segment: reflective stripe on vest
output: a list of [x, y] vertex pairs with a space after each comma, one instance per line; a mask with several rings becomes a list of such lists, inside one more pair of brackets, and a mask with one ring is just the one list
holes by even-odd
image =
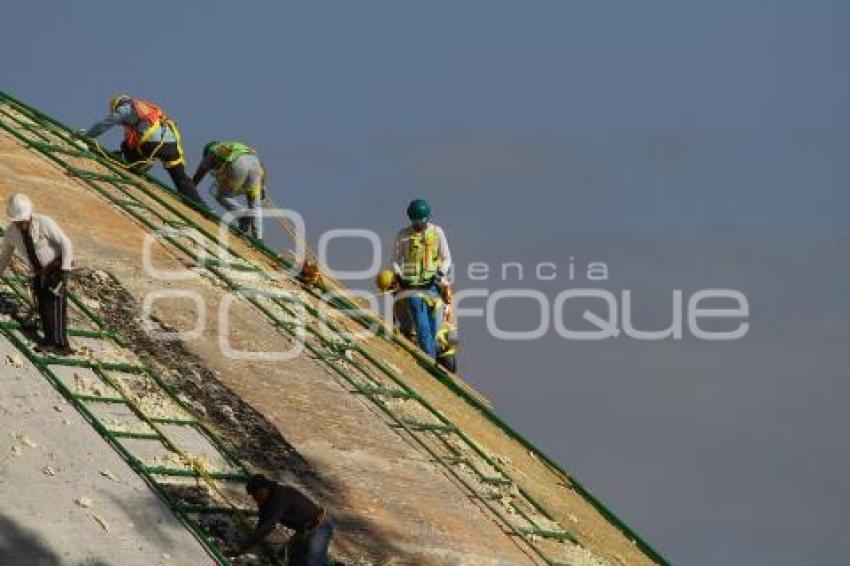
[[425, 285], [431, 282], [436, 275], [439, 265], [439, 250], [436, 228], [431, 226], [420, 232], [414, 230], [410, 232], [407, 253], [403, 269], [406, 281], [411, 285], [416, 286]]
[[[229, 193], [234, 196], [242, 194], [246, 194], [252, 199], [257, 199], [261, 198], [263, 190], [263, 183], [261, 182], [252, 187], [247, 188], [232, 186], [229, 178], [230, 172], [229, 168], [239, 158], [246, 155], [256, 155], [256, 150], [242, 142], [236, 141], [225, 141], [212, 144], [209, 150], [218, 159], [219, 163], [214, 170], [214, 174], [220, 187], [224, 189]], [[263, 179], [265, 176], [265, 170], [263, 167]]]
[[[220, 186], [227, 188], [230, 192], [237, 187], [231, 187], [228, 181], [229, 171], [229, 167], [239, 158], [245, 155], [256, 155], [256, 151], [245, 143], [237, 141], [223, 141], [214, 143], [210, 148], [210, 152], [215, 155], [219, 163], [214, 169], [214, 173]], [[252, 192], [257, 192], [252, 188]], [[261, 190], [260, 186], [257, 190]]]
[[[169, 122], [168, 118], [158, 106], [150, 102], [141, 100], [131, 100], [132, 108], [138, 119], [137, 123], [133, 125], [128, 124], [124, 124], [125, 140], [127, 144], [130, 148], [138, 150], [140, 146], [149, 140], [157, 130], [162, 127], [163, 122]], [[145, 122], [151, 124], [140, 134], [138, 128]]]

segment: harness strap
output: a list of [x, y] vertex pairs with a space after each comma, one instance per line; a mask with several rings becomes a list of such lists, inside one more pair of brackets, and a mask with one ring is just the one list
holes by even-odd
[[178, 156], [176, 159], [167, 162], [163, 162], [163, 166], [165, 169], [169, 169], [185, 163], [185, 157], [182, 145], [181, 134], [174, 121], [170, 119], [165, 119], [164, 124], [171, 129], [175, 136], [175, 142], [177, 146]]
[[142, 134], [138, 141], [138, 145], [140, 146], [145, 143], [151, 138], [158, 128], [162, 128], [162, 121], [158, 120], [153, 122], [149, 128]]

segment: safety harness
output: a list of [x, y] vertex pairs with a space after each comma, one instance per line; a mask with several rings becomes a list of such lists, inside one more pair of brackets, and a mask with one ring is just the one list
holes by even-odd
[[439, 267], [439, 249], [436, 228], [430, 224], [423, 232], [411, 230], [403, 270], [406, 282], [412, 286], [424, 286], [433, 281]]
[[[236, 191], [242, 187], [233, 187], [228, 182], [230, 168], [235, 161], [241, 157], [247, 155], [256, 155], [256, 150], [243, 142], [237, 141], [223, 141], [212, 143], [207, 150], [214, 155], [218, 162], [214, 172], [220, 186], [228, 190], [232, 194], [242, 194]], [[263, 197], [263, 181], [243, 192], [251, 198], [256, 200]], [[263, 171], [263, 180], [265, 179], [265, 167], [261, 164]]]
[[[178, 154], [178, 158], [163, 163], [164, 168], [169, 169], [185, 163], [185, 159], [180, 132], [173, 120], [167, 116], [161, 108], [152, 102], [130, 98], [129, 103], [138, 120], [136, 124], [123, 124], [125, 141], [131, 149], [141, 152], [141, 146], [147, 142], [159, 130], [169, 128], [174, 133]], [[131, 165], [135, 166], [152, 162], [159, 150], [165, 142], [163, 137], [149, 157]], [[139, 133], [139, 126], [144, 123], [151, 124], [143, 131]]]

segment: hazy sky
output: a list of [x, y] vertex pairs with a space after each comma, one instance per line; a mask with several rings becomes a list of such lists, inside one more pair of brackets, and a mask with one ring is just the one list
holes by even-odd
[[[847, 40], [850, 6], [837, 1], [517, 1], [266, 3], [146, 3], [5, 2], [0, 32], [0, 87], [74, 126], [87, 127], [104, 113], [109, 96], [124, 90], [159, 102], [181, 123], [193, 167], [203, 144], [212, 139], [243, 138], [258, 147], [270, 170], [270, 188], [276, 199], [305, 215], [311, 240], [330, 227], [375, 229], [386, 242], [404, 220], [403, 207], [415, 195], [430, 198], [459, 263], [521, 261], [529, 271], [541, 260], [559, 265], [556, 281], [490, 279], [482, 284], [460, 277], [458, 287], [537, 288], [552, 298], [563, 289], [590, 285], [583, 277], [569, 281], [566, 265], [605, 260], [611, 269], [606, 289], [634, 291], [636, 324], [651, 329], [669, 324], [672, 289], [739, 288], [751, 301], [750, 333], [738, 343], [708, 343], [691, 339], [651, 343], [622, 338], [596, 343], [568, 342], [552, 333], [532, 343], [502, 343], [489, 337], [481, 320], [462, 321], [463, 373], [491, 398], [500, 412], [587, 484], [674, 563], [702, 566], [840, 564], [850, 552], [850, 492], [847, 488], [850, 312], [847, 220], [850, 134]], [[532, 303], [512, 302], [498, 309], [499, 325], [515, 329], [534, 327]], [[335, 249], [339, 267], [367, 263], [361, 246]]]

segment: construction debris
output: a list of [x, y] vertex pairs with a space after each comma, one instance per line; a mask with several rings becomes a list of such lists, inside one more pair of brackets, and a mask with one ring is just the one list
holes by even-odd
[[74, 388], [76, 393], [95, 396], [104, 396], [104, 389], [103, 384], [98, 381], [97, 382], [81, 373], [75, 372], [73, 377], [74, 381]]
[[120, 483], [120, 479], [108, 469], [103, 469], [99, 471], [100, 475], [109, 479], [115, 482]]
[[92, 512], [90, 514], [93, 519], [108, 533], [110, 529], [109, 525], [106, 520], [96, 513]]
[[30, 438], [27, 434], [23, 433], [14, 433], [13, 436], [14, 439], [21, 444], [30, 448], [37, 448], [38, 444]]

